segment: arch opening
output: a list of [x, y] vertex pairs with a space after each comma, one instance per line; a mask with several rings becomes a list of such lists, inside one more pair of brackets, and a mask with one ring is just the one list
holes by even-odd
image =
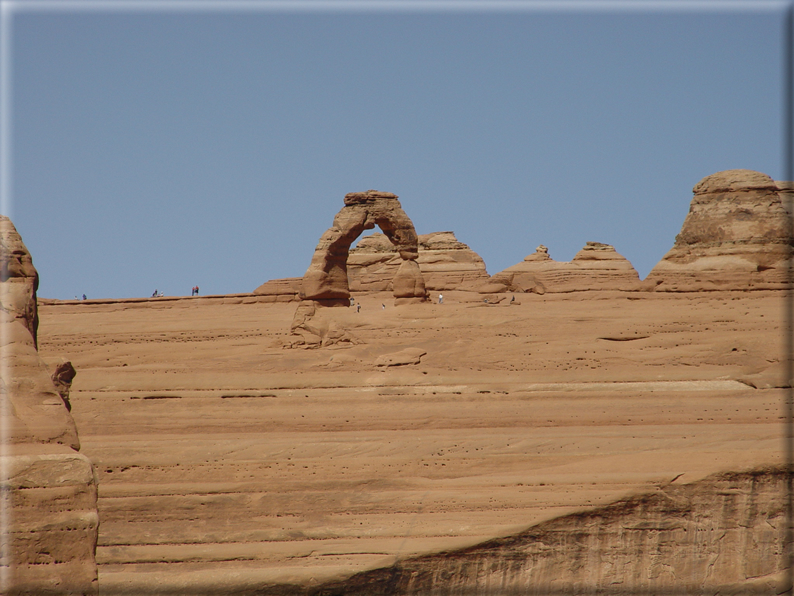
[[344, 199], [345, 205], [334, 218], [333, 225], [321, 237], [316, 248], [310, 265], [303, 278], [300, 293], [302, 300], [313, 300], [328, 306], [348, 306], [350, 297], [347, 263], [350, 247], [364, 231], [378, 226], [397, 250], [403, 261], [393, 280], [393, 292], [397, 304], [426, 301], [427, 295], [422, 275], [417, 262], [418, 254], [418, 239], [413, 223], [403, 210], [396, 194], [372, 190], [364, 192], [347, 194]]

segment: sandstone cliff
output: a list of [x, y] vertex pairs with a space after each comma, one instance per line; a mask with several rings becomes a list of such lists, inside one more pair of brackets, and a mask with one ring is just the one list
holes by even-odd
[[653, 269], [644, 282], [645, 288], [660, 291], [696, 291], [722, 289], [785, 289], [788, 257], [792, 241], [788, 227], [788, 215], [777, 184], [767, 175], [749, 170], [728, 170], [708, 176], [700, 181], [693, 189], [694, 196], [687, 216], [672, 248]]
[[489, 541], [478, 546], [408, 559], [388, 568], [361, 573], [347, 580], [323, 586], [312, 592], [317, 596], [365, 594], [369, 596], [401, 594], [515, 594], [530, 595], [595, 593], [646, 594], [669, 593], [705, 594], [778, 593], [783, 568], [783, 542], [785, 523], [785, 474], [782, 468], [720, 474], [689, 485], [660, 487], [659, 491], [622, 500], [607, 506], [560, 517], [538, 525], [516, 535]]
[[533, 254], [528, 255], [523, 261], [492, 276], [488, 282], [478, 288], [481, 293], [518, 292], [550, 293], [595, 290], [636, 290], [640, 278], [633, 266], [610, 245], [596, 242], [588, 242], [569, 262], [560, 262], [552, 260], [545, 246], [540, 245]]
[[0, 286], [0, 358], [3, 364], [0, 386], [2, 442], [7, 446], [0, 459], [1, 483], [7, 520], [4, 529], [9, 540], [1, 563], [9, 569], [9, 573], [0, 575], [0, 591], [5, 594], [97, 594], [97, 575], [95, 557], [98, 524], [96, 480], [91, 462], [77, 451], [80, 446], [75, 425], [67, 407], [68, 387], [74, 374], [57, 387], [37, 351], [38, 321], [36, 299], [38, 276], [29, 253], [8, 217], [0, 216], [0, 260], [2, 267]]

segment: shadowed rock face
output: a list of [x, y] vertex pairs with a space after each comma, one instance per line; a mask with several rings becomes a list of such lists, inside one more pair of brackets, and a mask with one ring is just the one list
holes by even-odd
[[403, 262], [393, 283], [394, 296], [399, 300], [424, 301], [427, 295], [421, 273], [415, 262], [418, 257], [417, 237], [413, 224], [403, 210], [395, 194], [370, 190], [362, 193], [349, 193], [344, 200], [345, 205], [335, 217], [333, 224], [321, 237], [309, 267], [303, 278], [300, 297], [305, 300], [313, 300], [328, 306], [349, 304], [350, 291], [347, 270], [347, 262], [351, 245], [365, 229], [373, 229], [377, 224], [396, 249]]
[[0, 458], [0, 481], [8, 542], [2, 552], [2, 563], [9, 571], [0, 575], [0, 594], [97, 594], [97, 572], [95, 558], [98, 525], [96, 480], [91, 462], [77, 451], [80, 446], [74, 421], [67, 408], [69, 387], [76, 372], [67, 362], [52, 377], [36, 351], [38, 322], [36, 296], [38, 276], [30, 255], [8, 217], [0, 216], [0, 262], [3, 266], [0, 281], [0, 359], [3, 363], [0, 379], [0, 439], [6, 446]]
[[531, 595], [588, 593], [645, 594], [672, 593], [754, 593], [775, 594], [783, 572], [782, 542], [785, 517], [783, 470], [772, 470], [714, 475], [694, 484], [662, 487], [658, 492], [634, 497], [600, 508], [561, 517], [538, 525], [522, 533], [461, 550], [417, 557], [387, 568], [362, 573], [344, 581], [328, 584], [310, 592], [316, 596], [410, 594], [514, 594]]
[[728, 170], [708, 176], [696, 184], [689, 212], [672, 248], [654, 268], [646, 279], [647, 288], [659, 291], [694, 291], [716, 289], [781, 289], [785, 287], [787, 261], [792, 241], [788, 229], [788, 216], [777, 184], [767, 175], [749, 170]]
[[545, 246], [540, 245], [534, 253], [527, 256], [523, 261], [492, 276], [488, 283], [479, 288], [480, 293], [519, 292], [549, 293], [594, 290], [635, 290], [640, 279], [633, 266], [610, 245], [597, 242], [588, 242], [569, 263], [552, 260]]

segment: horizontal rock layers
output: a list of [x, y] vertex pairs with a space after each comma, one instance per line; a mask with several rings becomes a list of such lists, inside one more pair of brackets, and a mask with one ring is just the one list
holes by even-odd
[[300, 291], [303, 279], [304, 278], [299, 277], [295, 278], [286, 278], [270, 280], [255, 289], [254, 294], [270, 298], [269, 302], [289, 302], [295, 300], [300, 300]]
[[[455, 290], [487, 280], [488, 276], [484, 262], [480, 256], [465, 244], [458, 241], [453, 232], [437, 232], [418, 236], [418, 264], [423, 277], [426, 289], [433, 291]], [[355, 248], [351, 250], [347, 264], [351, 291], [383, 291], [391, 289], [393, 280], [400, 265], [401, 260], [394, 246], [385, 235], [376, 233], [361, 240]]]
[[[788, 227], [788, 215], [781, 197], [790, 194], [790, 188], [784, 183], [776, 183], [768, 175], [749, 170], [728, 170], [708, 176], [700, 181], [693, 189], [694, 194], [688, 214], [673, 247], [653, 269], [645, 280], [646, 288], [661, 291], [695, 291], [721, 289], [782, 289], [786, 287], [786, 272], [792, 241]], [[778, 184], [784, 187], [782, 194]]]
[[333, 224], [320, 238], [310, 265], [302, 281], [300, 297], [305, 300], [313, 300], [327, 306], [342, 305], [347, 307], [350, 295], [347, 267], [350, 245], [365, 229], [373, 229], [377, 224], [395, 247], [401, 261], [392, 283], [393, 293], [398, 303], [426, 300], [427, 294], [421, 272], [415, 261], [418, 257], [418, 240], [413, 224], [403, 210], [395, 194], [372, 190], [364, 192], [347, 194], [344, 199], [344, 206], [335, 217]]
[[688, 485], [666, 487], [655, 493], [629, 498], [607, 506], [561, 517], [538, 525], [518, 535], [494, 540], [474, 547], [408, 559], [392, 567], [359, 574], [343, 582], [322, 586], [315, 594], [365, 594], [369, 596], [392, 594], [547, 594], [588, 593], [619, 588], [619, 593], [707, 593], [744, 593], [776, 593], [778, 574], [783, 571], [783, 530], [785, 523], [785, 472], [781, 469], [716, 475]]
[[593, 290], [636, 290], [639, 280], [638, 274], [630, 262], [618, 253], [613, 246], [597, 242], [589, 242], [568, 262], [559, 262], [551, 259], [545, 246], [540, 245], [533, 254], [527, 256], [523, 261], [492, 276], [488, 282], [479, 288], [480, 293], [519, 292], [551, 293]]
[[97, 594], [97, 575], [95, 557], [98, 523], [96, 502], [97, 488], [91, 461], [77, 452], [80, 446], [75, 425], [67, 407], [68, 388], [74, 375], [61, 368], [58, 388], [37, 352], [37, 334], [38, 320], [36, 298], [38, 276], [29, 253], [8, 217], [0, 216], [0, 339], [0, 358], [3, 364], [0, 386], [2, 442], [7, 445], [0, 467], [0, 479], [7, 518], [3, 524], [10, 541], [2, 556], [2, 564], [11, 570], [0, 577], [0, 591], [5, 594]]

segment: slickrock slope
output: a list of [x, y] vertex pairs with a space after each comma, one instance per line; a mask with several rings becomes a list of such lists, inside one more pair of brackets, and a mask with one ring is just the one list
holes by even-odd
[[693, 484], [660, 486], [655, 492], [625, 499], [616, 503], [541, 523], [521, 533], [468, 548], [406, 560], [390, 567], [360, 574], [343, 582], [324, 586], [316, 591], [317, 596], [335, 594], [375, 596], [393, 594], [510, 594], [533, 595], [592, 593], [597, 590], [622, 594], [653, 594], [778, 593], [783, 570], [783, 530], [785, 526], [785, 474], [783, 468], [714, 475]]
[[767, 175], [749, 170], [728, 170], [708, 176], [696, 184], [689, 212], [672, 248], [649, 274], [644, 283], [647, 288], [659, 291], [693, 291], [723, 289], [768, 289], [785, 287], [788, 257], [792, 240], [789, 235], [787, 214], [777, 184]]
[[481, 293], [515, 292], [554, 293], [593, 290], [636, 290], [639, 283], [639, 277], [633, 266], [610, 245], [597, 242], [588, 242], [569, 262], [560, 262], [552, 260], [545, 246], [540, 245], [533, 254], [528, 255], [523, 261], [492, 276], [489, 282], [479, 288]]
[[[484, 262], [480, 256], [465, 244], [458, 241], [453, 232], [437, 232], [418, 236], [418, 263], [427, 289], [433, 291], [444, 291], [461, 289], [487, 280], [488, 276]], [[350, 282], [350, 289], [354, 291], [386, 291], [391, 289], [392, 281], [400, 264], [400, 259], [396, 249], [385, 235], [377, 233], [361, 239], [356, 247], [350, 251], [347, 265]]]
[[[780, 342], [782, 291], [659, 293], [604, 291], [524, 295], [519, 303], [484, 304], [476, 292], [448, 291], [442, 304], [386, 305], [390, 293], [356, 293], [361, 308], [323, 308], [328, 324], [358, 340], [314, 349], [290, 349], [289, 329], [297, 304], [215, 299], [40, 303], [40, 352], [48, 363], [68, 358], [78, 371], [69, 394], [84, 453], [94, 461], [99, 474], [99, 582], [102, 595], [308, 593], [332, 585], [353, 591], [352, 575], [436, 552], [440, 571], [459, 569], [460, 585], [469, 587], [474, 568], [493, 571], [490, 588], [477, 589], [476, 594], [500, 594], [497, 578], [515, 553], [516, 577], [552, 577], [551, 572], [521, 566], [526, 559], [548, 561], [572, 572], [571, 580], [585, 584], [607, 577], [635, 578], [644, 573], [669, 586], [670, 560], [677, 578], [687, 581], [711, 565], [707, 585], [774, 582], [776, 516], [772, 483], [703, 479], [715, 473], [781, 465], [783, 399]], [[613, 570], [574, 571], [591, 559], [544, 559], [534, 535], [565, 546], [563, 553], [590, 553], [596, 530], [620, 564], [639, 541], [649, 540], [643, 555]], [[763, 559], [734, 569], [725, 565], [743, 540]], [[649, 525], [635, 524], [645, 510]], [[693, 574], [678, 573], [689, 562]]]
[[3, 494], [3, 531], [8, 541], [0, 560], [0, 591], [4, 594], [97, 594], [97, 572], [94, 554], [97, 537], [96, 481], [90, 460], [77, 452], [80, 447], [74, 422], [59, 391], [68, 396], [66, 379], [57, 389], [36, 348], [38, 322], [36, 296], [38, 277], [31, 258], [18, 233], [8, 218], [0, 215], [0, 359], [2, 366], [0, 385], [2, 443], [4, 447], [0, 460], [0, 478]]
[[364, 230], [371, 229], [378, 225], [396, 248], [401, 260], [392, 282], [392, 290], [397, 304], [426, 301], [427, 295], [423, 278], [417, 263], [418, 253], [418, 240], [413, 224], [403, 210], [396, 194], [372, 190], [364, 192], [347, 194], [344, 198], [344, 206], [334, 218], [333, 225], [321, 236], [308, 269], [303, 278], [300, 295], [302, 299], [314, 301], [317, 305], [334, 306], [347, 306], [350, 295], [347, 270], [347, 264], [350, 246]]

